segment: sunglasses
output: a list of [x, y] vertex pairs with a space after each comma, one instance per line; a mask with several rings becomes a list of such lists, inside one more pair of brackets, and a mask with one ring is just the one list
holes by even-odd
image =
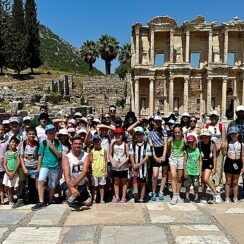
[[110, 109], [111, 112], [117, 111], [114, 109]]
[[109, 116], [105, 116], [106, 119], [110, 119], [110, 117]]
[[190, 122], [196, 122], [196, 120], [190, 120]]

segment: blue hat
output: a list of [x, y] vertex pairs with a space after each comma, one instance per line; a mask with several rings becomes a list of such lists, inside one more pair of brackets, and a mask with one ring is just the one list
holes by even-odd
[[52, 131], [56, 131], [56, 129], [54, 125], [53, 124], [49, 124], [45, 126], [45, 131], [47, 132]]
[[232, 134], [236, 133], [235, 134], [239, 133], [239, 129], [235, 126], [233, 126], [229, 128], [228, 131], [228, 135]]
[[101, 141], [101, 137], [97, 134], [96, 133], [93, 137], [93, 142], [96, 141]]

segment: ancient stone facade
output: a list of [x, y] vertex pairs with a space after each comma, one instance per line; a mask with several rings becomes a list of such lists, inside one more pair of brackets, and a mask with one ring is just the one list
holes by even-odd
[[110, 105], [115, 105], [117, 108], [117, 115], [122, 117], [126, 115], [126, 114], [130, 109], [130, 93], [131, 95], [130, 86], [126, 85], [131, 83], [131, 77], [129, 74], [124, 80], [120, 79], [118, 75], [113, 75], [109, 76], [96, 76], [83, 79], [83, 96], [84, 100], [88, 105], [93, 107], [93, 112], [96, 116], [109, 111], [108, 110]]
[[159, 112], [163, 115], [171, 111], [177, 110], [181, 113], [187, 111], [193, 114], [200, 114], [207, 113], [213, 109], [218, 111], [223, 119], [230, 118], [233, 116], [233, 111], [238, 104], [244, 104], [244, 22], [237, 17], [229, 22], [225, 22], [219, 25], [214, 22], [210, 23], [206, 22], [204, 17], [199, 16], [191, 21], [185, 21], [180, 27], [175, 20], [167, 16], [161, 16], [149, 20], [148, 25], [144, 26], [140, 23], [135, 23], [132, 27], [132, 77], [131, 81], [132, 107], [137, 115], [152, 115]]

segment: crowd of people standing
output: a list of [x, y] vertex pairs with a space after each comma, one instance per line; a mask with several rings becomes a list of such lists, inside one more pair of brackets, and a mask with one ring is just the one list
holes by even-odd
[[[217, 111], [210, 111], [208, 120], [201, 127], [196, 116], [191, 116], [186, 112], [180, 115], [173, 113], [163, 118], [159, 115], [136, 118], [135, 113], [131, 111], [127, 113], [124, 120], [116, 115], [116, 107], [112, 105], [107, 113], [103, 114], [99, 119], [90, 114], [85, 117], [77, 111], [72, 118], [69, 114], [60, 113], [58, 117], [50, 120], [46, 106], [41, 106], [39, 118], [34, 120], [27, 116], [23, 118], [14, 115], [0, 124], [0, 188], [1, 204], [9, 204], [17, 208], [29, 203], [35, 204], [31, 210], [38, 210], [57, 201], [66, 201], [71, 208], [78, 208], [83, 205], [89, 206], [95, 203], [103, 203], [111, 201], [115, 203], [126, 203], [129, 198], [134, 198], [134, 201], [140, 203], [148, 201], [164, 200], [166, 194], [170, 194], [172, 205], [182, 202], [188, 203], [189, 201], [208, 203], [212, 195], [214, 203], [231, 202], [238, 203], [238, 183], [244, 170], [244, 106], [240, 105], [236, 109], [236, 120], [229, 123], [227, 128], [219, 120], [219, 115]], [[15, 189], [17, 193], [17, 199], [15, 199]], [[7, 196], [8, 202], [4, 201]]]

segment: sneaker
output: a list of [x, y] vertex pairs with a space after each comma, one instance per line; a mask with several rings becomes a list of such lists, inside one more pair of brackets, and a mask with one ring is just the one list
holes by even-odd
[[75, 209], [75, 210], [80, 209], [82, 205], [77, 202], [78, 201], [74, 201], [72, 202], [67, 202], [69, 207]]
[[217, 204], [218, 204], [222, 203], [222, 199], [220, 195], [216, 195], [215, 197], [214, 195], [214, 203]]
[[32, 211], [35, 211], [45, 208], [45, 204], [42, 202], [40, 202], [38, 203], [30, 209], [34, 210]]
[[124, 198], [122, 198], [120, 202], [121, 203], [126, 203], [128, 201]]
[[159, 193], [159, 200], [162, 201], [165, 199], [164, 195], [162, 194], [164, 193]]
[[152, 201], [156, 201], [156, 195], [157, 197], [156, 193], [153, 193], [151, 200]]
[[100, 203], [101, 204], [105, 204], [105, 201], [101, 200]]
[[173, 196], [170, 202], [171, 205], [175, 205], [178, 201], [178, 197], [177, 196]]
[[238, 204], [238, 198], [234, 198], [233, 200], [234, 204]]
[[119, 203], [120, 200], [114, 196], [112, 202], [113, 203]]
[[22, 199], [18, 199], [18, 201], [11, 207], [16, 208], [17, 208], [21, 207], [25, 205], [24, 202], [24, 200]]
[[139, 199], [138, 203], [139, 202], [140, 203], [144, 203], [145, 202], [144, 199]]
[[178, 198], [177, 202], [180, 203], [184, 203], [184, 201], [179, 195]]
[[227, 204], [231, 203], [231, 201], [229, 197], [226, 197], [225, 202], [225, 203], [229, 203]]
[[201, 198], [200, 203], [207, 204], [207, 198], [206, 197], [202, 197], [202, 200]]
[[13, 207], [14, 206], [14, 202], [9, 202], [9, 205]]
[[194, 199], [195, 204], [196, 203], [199, 203], [199, 199], [197, 198], [198, 199]]
[[184, 201], [184, 203], [190, 203], [190, 199], [189, 198], [185, 198]]

